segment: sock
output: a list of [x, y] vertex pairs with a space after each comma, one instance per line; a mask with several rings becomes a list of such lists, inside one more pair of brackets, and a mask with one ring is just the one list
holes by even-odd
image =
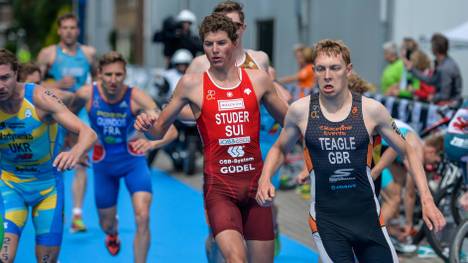
[[81, 215], [82, 214], [82, 210], [83, 209], [79, 208], [76, 207], [72, 209], [73, 216], [74, 215]]

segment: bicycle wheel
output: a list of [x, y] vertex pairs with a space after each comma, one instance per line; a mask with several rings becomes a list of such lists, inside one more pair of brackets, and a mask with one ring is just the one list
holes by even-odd
[[459, 204], [459, 200], [461, 196], [465, 193], [466, 189], [466, 188], [463, 181], [463, 177], [459, 177], [461, 178], [458, 178], [456, 183], [452, 192], [451, 201], [451, 210], [456, 223], [458, 225], [468, 219], [468, 213]]
[[457, 226], [451, 212], [451, 193], [450, 189], [443, 189], [436, 197], [434, 200], [437, 206], [443, 214], [446, 220], [446, 226], [440, 231], [436, 233], [436, 232], [429, 230], [425, 224], [424, 227], [425, 235], [429, 244], [430, 244], [436, 254], [446, 262], [449, 257], [450, 246], [456, 231]]
[[468, 221], [466, 221], [458, 227], [452, 243], [450, 247], [450, 253], [449, 262], [452, 263], [468, 263]]

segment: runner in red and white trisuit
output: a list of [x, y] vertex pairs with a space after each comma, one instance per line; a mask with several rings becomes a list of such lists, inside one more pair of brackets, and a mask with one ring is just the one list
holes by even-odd
[[[200, 116], [197, 121], [204, 146], [204, 186], [205, 206], [214, 236], [226, 229], [233, 229], [243, 234], [246, 240], [273, 240], [271, 209], [263, 209], [256, 204], [254, 199], [262, 166], [262, 160], [259, 142], [259, 128], [260, 120], [259, 107], [256, 94], [245, 70], [239, 68], [240, 84], [227, 88], [218, 87], [211, 79], [209, 71], [203, 74], [203, 102]], [[235, 215], [241, 209], [242, 218]], [[265, 224], [256, 224], [259, 222], [265, 222]]]
[[237, 44], [236, 25], [227, 17], [221, 14], [212, 14], [204, 19], [200, 29], [200, 35], [203, 41], [204, 50], [210, 63], [210, 68], [205, 73], [184, 74], [177, 86], [172, 99], [158, 119], [154, 111], [150, 111], [140, 114], [135, 123], [136, 129], [144, 132], [153, 139], [157, 139], [163, 135], [185, 105], [190, 105], [197, 122], [204, 143], [205, 159], [205, 182], [204, 186], [205, 206], [215, 239], [227, 262], [255, 262], [273, 262], [273, 254], [274, 242], [271, 207], [260, 207], [254, 199], [262, 167], [261, 154], [259, 146], [259, 103], [262, 102], [277, 122], [282, 123], [287, 107], [286, 103], [278, 96], [271, 80], [266, 72], [258, 70], [239, 69], [235, 64], [234, 51]]

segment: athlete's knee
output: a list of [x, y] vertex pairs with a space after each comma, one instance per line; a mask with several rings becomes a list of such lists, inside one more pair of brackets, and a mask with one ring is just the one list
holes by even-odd
[[221, 252], [224, 258], [226, 263], [246, 263], [247, 261], [247, 256], [245, 247], [241, 246], [230, 246], [228, 247], [219, 247], [221, 248]]
[[117, 224], [115, 217], [114, 218], [112, 217], [102, 216], [104, 217], [100, 217], [99, 221], [100, 225], [104, 232], [105, 232], [108, 234], [109, 234], [113, 233], [116, 228], [116, 222]]
[[10, 263], [14, 261], [14, 259], [16, 252], [16, 248], [13, 246], [11, 238], [6, 236], [3, 241], [3, 245], [1, 249], [0, 256], [0, 262], [5, 263]]
[[36, 251], [38, 251], [37, 256], [37, 262], [42, 263], [53, 263], [57, 262], [58, 258], [59, 249], [50, 247], [51, 248], [45, 247], [41, 247], [41, 248]]
[[142, 209], [142, 210], [136, 212], [136, 218], [137, 228], [140, 229], [147, 229], [149, 224], [149, 211], [145, 210]]
[[223, 252], [225, 260], [226, 263], [247, 263], [247, 258], [245, 252], [230, 250], [232, 251]]

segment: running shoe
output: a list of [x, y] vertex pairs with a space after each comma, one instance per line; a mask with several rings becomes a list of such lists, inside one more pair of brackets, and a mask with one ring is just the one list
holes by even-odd
[[112, 256], [114, 256], [118, 254], [120, 250], [120, 241], [117, 234], [113, 235], [106, 235], [105, 244], [106, 247], [109, 252]]
[[397, 239], [393, 237], [390, 237], [392, 243], [396, 251], [399, 253], [405, 254], [417, 252], [418, 248], [417, 246], [412, 244], [408, 244], [401, 242]]
[[437, 255], [434, 251], [430, 246], [420, 246], [417, 251], [418, 258], [436, 258], [437, 256]]
[[70, 233], [85, 232], [87, 231], [87, 229], [81, 216], [82, 215], [74, 215], [72, 219], [71, 228], [70, 230], [72, 232]]

